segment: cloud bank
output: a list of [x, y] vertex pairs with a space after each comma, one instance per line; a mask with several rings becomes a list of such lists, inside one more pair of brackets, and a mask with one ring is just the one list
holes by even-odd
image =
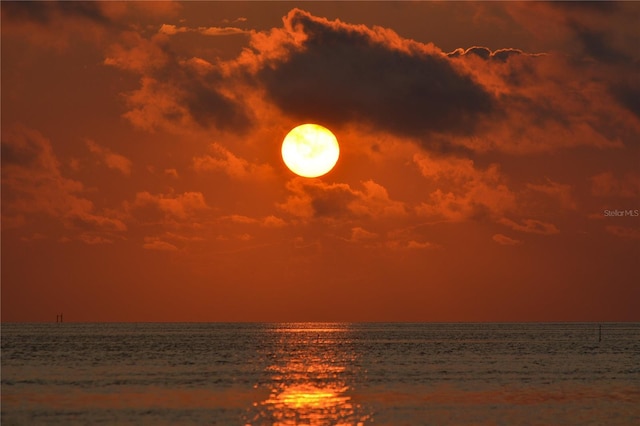
[[[284, 30], [288, 46], [287, 54], [271, 59], [255, 76], [264, 87], [270, 99], [286, 113], [304, 122], [311, 119], [334, 125], [352, 121], [362, 121], [385, 131], [412, 136], [423, 136], [433, 132], [472, 133], [480, 115], [488, 115], [495, 108], [492, 97], [471, 75], [451, 62], [438, 48], [404, 39], [389, 29], [347, 24], [337, 20], [331, 21], [294, 8], [284, 19]], [[272, 34], [272, 38], [277, 42], [276, 35]]]

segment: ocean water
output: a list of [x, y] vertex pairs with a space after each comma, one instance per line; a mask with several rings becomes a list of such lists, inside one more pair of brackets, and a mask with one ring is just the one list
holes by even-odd
[[640, 425], [640, 323], [603, 323], [599, 340], [599, 325], [586, 323], [532, 324], [287, 323], [283, 324], [210, 323], [8, 324], [1, 325], [1, 424], [6, 425], [428, 425]]

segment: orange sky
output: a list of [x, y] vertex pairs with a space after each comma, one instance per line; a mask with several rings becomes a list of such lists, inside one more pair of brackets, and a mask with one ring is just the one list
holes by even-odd
[[[53, 321], [59, 312], [72, 321], [639, 321], [640, 279], [640, 148], [639, 3], [523, 3], [337, 2], [39, 3], [2, 1], [2, 321]], [[333, 171], [314, 180], [294, 176], [280, 159], [280, 145], [288, 130], [307, 121], [330, 127], [339, 140], [342, 155]]]

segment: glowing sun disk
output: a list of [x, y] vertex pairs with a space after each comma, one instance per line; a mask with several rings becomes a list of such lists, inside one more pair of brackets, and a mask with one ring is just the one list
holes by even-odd
[[315, 124], [303, 124], [292, 129], [286, 136], [283, 141], [281, 150], [283, 159], [287, 167], [292, 171], [301, 176], [311, 178], [321, 176], [329, 172], [335, 165], [339, 156], [339, 146], [336, 138], [330, 130], [322, 126]]

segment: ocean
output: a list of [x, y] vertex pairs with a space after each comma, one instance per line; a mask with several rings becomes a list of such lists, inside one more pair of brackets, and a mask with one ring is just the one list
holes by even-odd
[[1, 327], [1, 425], [19, 425], [415, 425], [640, 425], [640, 323], [321, 323], [80, 323], [24, 324], [4, 323]]

